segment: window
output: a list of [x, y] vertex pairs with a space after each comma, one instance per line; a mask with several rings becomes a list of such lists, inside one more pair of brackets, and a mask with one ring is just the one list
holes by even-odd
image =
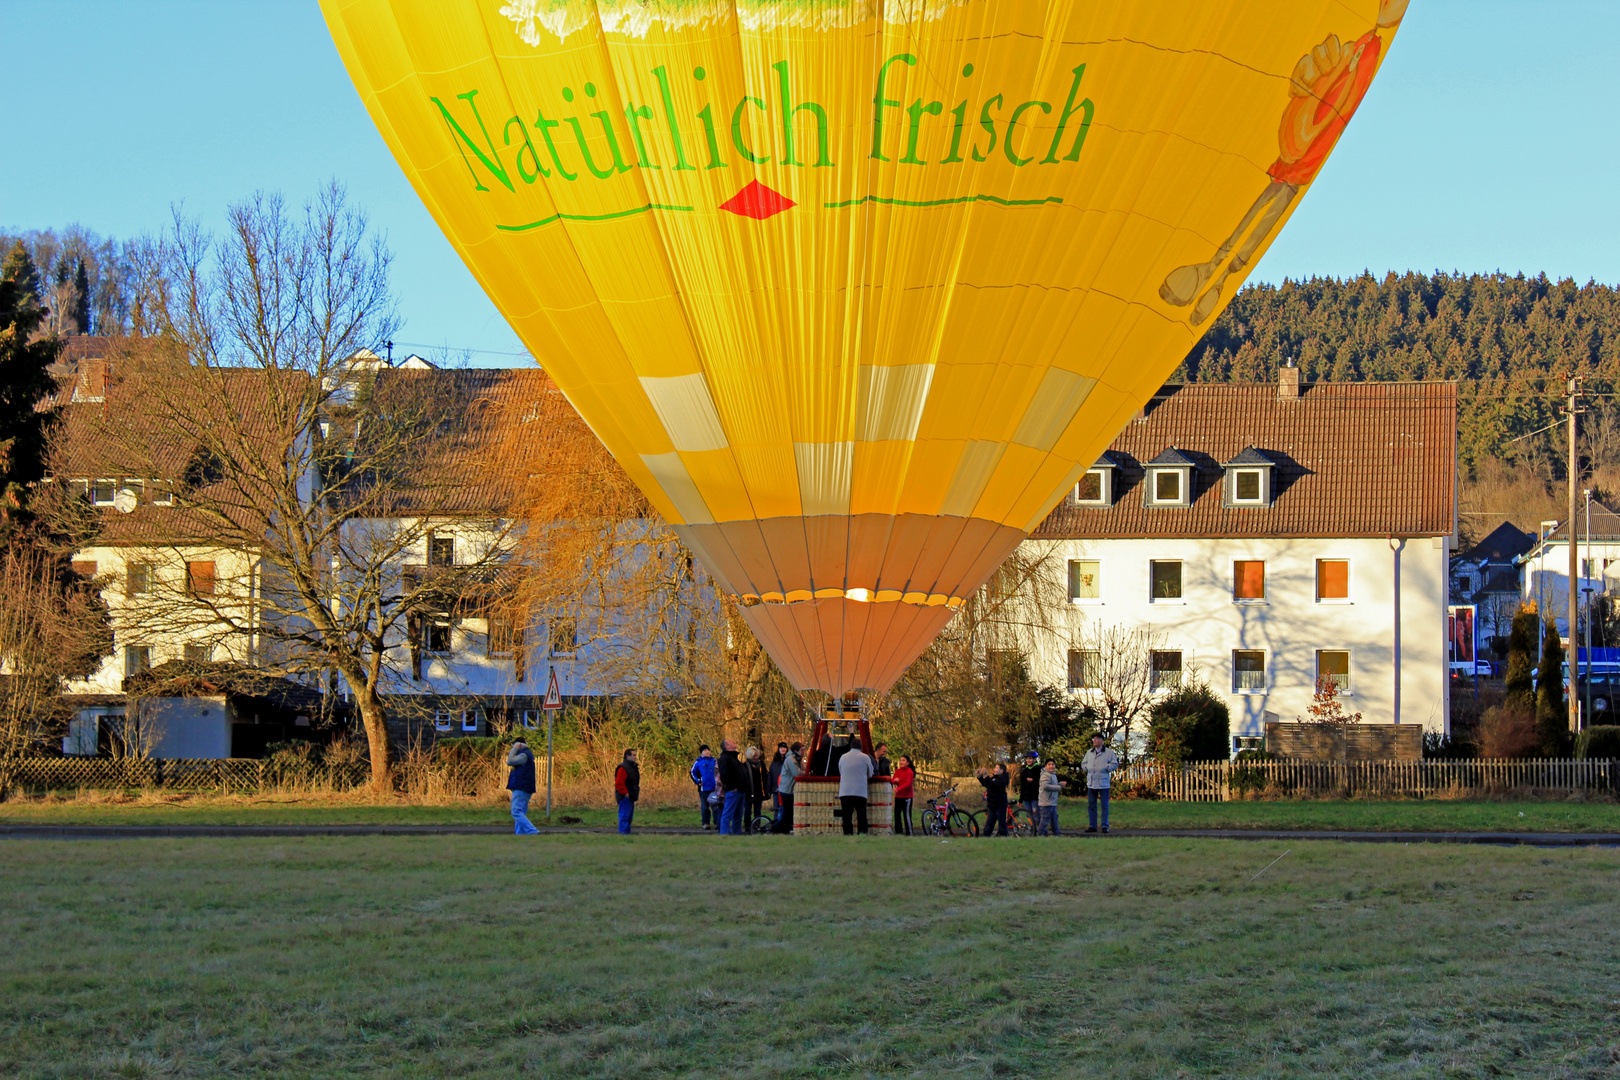
[[151, 646], [138, 645], [125, 647], [125, 673], [126, 677], [151, 669]]
[[541, 710], [522, 710], [519, 715], [519, 721], [522, 727], [532, 730], [538, 727], [540, 723], [540, 714]]
[[1068, 659], [1068, 684], [1070, 689], [1092, 689], [1100, 687], [1100, 651], [1095, 649], [1069, 650]]
[[1232, 736], [1233, 753], [1237, 753], [1247, 750], [1264, 751], [1264, 736]]
[[435, 713], [435, 730], [441, 732], [448, 732], [453, 730], [454, 714], [448, 711], [439, 711]]
[[1265, 562], [1258, 560], [1236, 560], [1234, 564], [1234, 601], [1260, 601], [1265, 599]]
[[1151, 599], [1157, 601], [1182, 599], [1182, 561], [1150, 561]]
[[426, 653], [445, 655], [451, 653], [452, 633], [452, 623], [447, 613], [437, 613], [427, 617], [424, 624], [424, 637], [423, 648]]
[[89, 481], [84, 479], [75, 479], [66, 482], [70, 493], [76, 495], [81, 498], [88, 499], [90, 496], [90, 488]]
[[71, 565], [74, 573], [83, 578], [90, 579], [96, 577], [98, 570], [98, 562], [89, 560], [74, 560]]
[[1232, 482], [1232, 502], [1242, 504], [1257, 504], [1264, 501], [1264, 477], [1261, 469], [1241, 469], [1234, 471]]
[[76, 717], [70, 720], [67, 733], [63, 740], [62, 749], [65, 756], [96, 756], [99, 748], [99, 724], [101, 713], [91, 710], [81, 710]]
[[480, 720], [479, 713], [475, 710], [468, 710], [461, 713], [461, 728], [463, 732], [476, 734], [480, 729]]
[[428, 542], [428, 566], [455, 566], [455, 540], [453, 536], [430, 535]]
[[137, 562], [131, 562], [126, 565], [126, 594], [131, 596], [138, 595], [148, 592], [152, 585], [152, 569], [149, 563]]
[[134, 479], [125, 479], [122, 484], [122, 490], [130, 496], [135, 504], [139, 504], [145, 501], [145, 493], [146, 485], [144, 480]]
[[1078, 480], [1075, 490], [1075, 500], [1078, 504], [1090, 506], [1107, 506], [1110, 502], [1110, 496], [1108, 475], [1109, 470], [1099, 468], [1090, 470]]
[[1155, 472], [1153, 480], [1153, 500], [1158, 503], [1179, 503], [1183, 500], [1182, 489], [1182, 476], [1180, 470], [1160, 470]]
[[187, 569], [187, 591], [190, 596], [211, 596], [215, 594], [215, 563], [211, 561], [188, 561], [186, 565]]
[[116, 481], [112, 479], [98, 479], [90, 483], [91, 501], [97, 505], [111, 505], [115, 502], [117, 485]]
[[1345, 601], [1349, 600], [1348, 579], [1348, 560], [1338, 559], [1317, 559], [1316, 564], [1317, 601]]
[[1070, 560], [1068, 564], [1069, 598], [1072, 602], [1100, 601], [1099, 561], [1095, 560]]
[[211, 662], [213, 658], [213, 646], [189, 644], [184, 647], [184, 659], [189, 664], [199, 664]]
[[1265, 652], [1261, 650], [1233, 650], [1233, 691], [1238, 692], [1263, 692], [1266, 688]]
[[1177, 690], [1182, 684], [1183, 659], [1180, 651], [1156, 651], [1151, 652], [1152, 689], [1157, 690]]
[[490, 657], [502, 657], [511, 656], [522, 643], [522, 632], [515, 627], [509, 615], [491, 613], [488, 617], [487, 652]]
[[1325, 680], [1331, 678], [1340, 693], [1350, 693], [1350, 653], [1346, 650], [1318, 650], [1316, 654], [1317, 662], [1317, 681], [1319, 685]]
[[172, 488], [166, 482], [154, 481], [151, 487], [150, 502], [155, 505], [172, 505], [174, 497]]
[[570, 656], [574, 654], [577, 648], [577, 623], [571, 619], [553, 621], [551, 628], [551, 646], [550, 651], [553, 656]]

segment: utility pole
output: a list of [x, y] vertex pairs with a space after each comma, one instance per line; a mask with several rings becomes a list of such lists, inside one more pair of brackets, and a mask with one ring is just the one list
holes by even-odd
[[1576, 527], [1580, 472], [1577, 437], [1577, 416], [1582, 410], [1579, 405], [1581, 394], [1580, 379], [1571, 377], [1568, 384], [1568, 429], [1567, 510], [1566, 525], [1568, 544], [1568, 633], [1569, 649], [1566, 653], [1568, 675], [1567, 688], [1568, 727], [1572, 731], [1579, 730], [1580, 702], [1578, 688], [1578, 659], [1577, 614], [1579, 601], [1578, 586], [1578, 551]]

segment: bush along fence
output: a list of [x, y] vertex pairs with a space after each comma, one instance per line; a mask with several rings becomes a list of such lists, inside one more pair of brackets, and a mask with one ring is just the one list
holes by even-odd
[[11, 785], [26, 790], [79, 789], [145, 789], [251, 791], [282, 787], [346, 790], [364, 785], [370, 778], [369, 764], [362, 762], [337, 764], [269, 759], [215, 759], [91, 758], [19, 758], [9, 763]]
[[1175, 770], [1144, 761], [1116, 772], [1113, 785], [1118, 792], [1174, 801], [1221, 802], [1254, 797], [1305, 798], [1422, 798], [1536, 791], [1551, 792], [1620, 792], [1620, 762], [1610, 760], [1514, 759], [1335, 762], [1290, 760], [1194, 762]]

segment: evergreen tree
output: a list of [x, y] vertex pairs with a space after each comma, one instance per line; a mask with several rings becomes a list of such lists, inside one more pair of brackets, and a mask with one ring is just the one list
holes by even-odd
[[1566, 756], [1568, 748], [1568, 722], [1566, 701], [1564, 693], [1564, 665], [1565, 651], [1554, 622], [1547, 620], [1544, 626], [1541, 664], [1537, 671], [1536, 709], [1537, 729], [1540, 739], [1540, 750], [1543, 756], [1556, 757]]
[[53, 412], [41, 410], [38, 405], [54, 388], [54, 379], [48, 369], [58, 354], [60, 344], [54, 339], [30, 340], [47, 313], [39, 302], [37, 270], [22, 244], [16, 243], [0, 268], [0, 543], [8, 543], [26, 519], [30, 489], [45, 476], [48, 431], [55, 418]]
[[82, 258], [78, 260], [74, 281], [71, 307], [67, 314], [72, 326], [70, 333], [76, 335], [89, 335], [92, 331], [91, 322], [90, 295], [91, 289], [85, 262]]
[[1534, 687], [1533, 676], [1536, 639], [1539, 621], [1535, 611], [1522, 607], [1515, 615], [1510, 630], [1505, 676], [1506, 702], [1528, 710], [1534, 705]]

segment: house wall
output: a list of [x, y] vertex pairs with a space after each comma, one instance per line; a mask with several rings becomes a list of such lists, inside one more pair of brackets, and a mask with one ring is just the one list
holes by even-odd
[[[1048, 638], [1032, 659], [1031, 673], [1039, 683], [1067, 686], [1069, 648], [1082, 647], [1088, 628], [1125, 625], [1164, 635], [1161, 649], [1182, 651], [1184, 671], [1201, 677], [1229, 703], [1233, 735], [1263, 736], [1265, 720], [1294, 720], [1311, 706], [1316, 677], [1316, 649], [1350, 650], [1350, 690], [1342, 698], [1347, 711], [1361, 711], [1365, 723], [1411, 723], [1439, 733], [1449, 729], [1446, 623], [1449, 541], [1445, 536], [1406, 540], [1400, 553], [1399, 716], [1395, 714], [1395, 553], [1386, 539], [1136, 539], [1029, 541], [1061, 559], [1096, 559], [1100, 564], [1100, 599], [1066, 604], [1059, 634]], [[1316, 559], [1347, 559], [1350, 565], [1348, 601], [1316, 601]], [[1267, 684], [1264, 690], [1234, 691], [1232, 651], [1236, 649], [1266, 650]], [[1255, 559], [1266, 563], [1265, 601], [1233, 601], [1233, 562]], [[1149, 561], [1181, 560], [1184, 597], [1178, 602], [1150, 598]]]
[[[247, 636], [229, 634], [208, 608], [188, 598], [185, 589], [188, 562], [213, 562], [216, 568], [214, 604], [244, 625], [251, 623], [255, 601], [251, 557], [237, 549], [157, 546], [91, 546], [75, 554], [75, 562], [95, 561], [101, 596], [108, 605], [114, 632], [114, 650], [91, 677], [67, 681], [64, 692], [74, 695], [123, 693], [123, 681], [131, 672], [127, 669], [128, 646], [149, 646], [152, 666], [184, 658], [187, 645], [210, 648], [212, 660], [250, 662], [251, 642]], [[129, 575], [131, 564], [143, 564], [151, 568], [151, 581], [145, 593], [131, 593]]]
[[[1555, 621], [1560, 634], [1568, 636], [1568, 542], [1561, 540], [1546, 540], [1527, 554], [1521, 577], [1523, 601], [1536, 603], [1538, 610]], [[1576, 582], [1583, 605], [1589, 598], [1620, 588], [1620, 541], [1605, 537], [1595, 537], [1589, 542], [1583, 537], [1577, 545], [1579, 575]]]

